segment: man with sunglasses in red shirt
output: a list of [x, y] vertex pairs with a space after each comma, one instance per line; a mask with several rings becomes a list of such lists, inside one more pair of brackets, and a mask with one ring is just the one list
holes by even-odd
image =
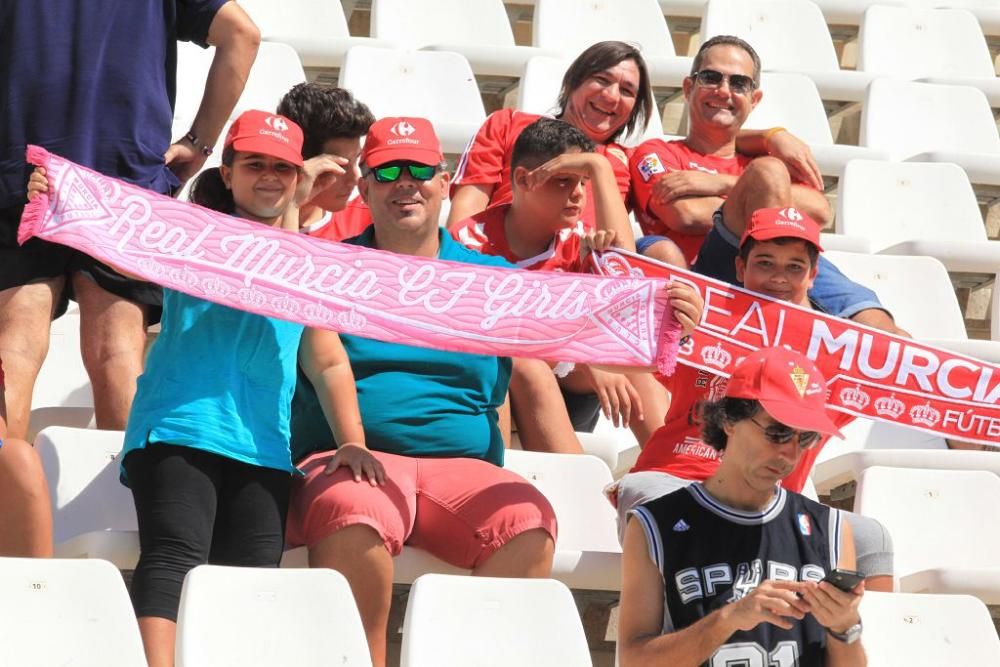
[[[718, 35], [703, 43], [693, 61], [692, 72], [682, 83], [689, 114], [689, 134], [682, 140], [651, 139], [635, 149], [630, 162], [636, 216], [646, 236], [636, 242], [640, 253], [668, 262], [681, 250], [688, 263], [720, 262], [718, 278], [736, 282], [731, 267], [715, 257], [703, 243], [711, 231], [735, 247], [753, 211], [762, 208], [794, 207], [823, 226], [832, 219], [818, 169], [801, 170], [770, 154], [768, 141], [784, 128], [773, 128], [759, 136], [760, 146], [742, 148], [753, 151], [753, 155], [737, 152], [736, 138], [750, 114], [765, 94], [759, 87], [761, 62], [751, 45], [736, 36]], [[811, 297], [829, 313], [896, 333], [905, 333], [898, 329], [874, 292], [845, 278], [830, 261], [823, 259]]]

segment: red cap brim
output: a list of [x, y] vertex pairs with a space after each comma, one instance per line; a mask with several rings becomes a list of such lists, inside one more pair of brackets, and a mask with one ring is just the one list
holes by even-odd
[[827, 413], [827, 410], [805, 409], [801, 402], [789, 402], [778, 400], [757, 398], [763, 408], [774, 420], [792, 428], [804, 431], [814, 431], [843, 438], [842, 434]]
[[231, 146], [237, 151], [266, 155], [283, 160], [300, 167], [304, 164], [301, 154], [291, 146], [284, 146], [279, 141], [257, 137], [239, 137], [232, 141]]

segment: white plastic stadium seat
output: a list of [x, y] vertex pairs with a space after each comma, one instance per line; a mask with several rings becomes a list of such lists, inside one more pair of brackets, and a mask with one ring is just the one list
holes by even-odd
[[136, 514], [131, 493], [119, 481], [119, 456], [122, 446], [123, 432], [61, 427], [50, 427], [40, 432], [35, 441], [49, 486], [53, 515], [53, 534], [56, 556], [68, 558], [104, 558], [122, 569], [134, 569], [139, 549]]
[[1000, 107], [1000, 79], [996, 76], [992, 57], [981, 29], [973, 14], [963, 9], [929, 9], [905, 7], [873, 6], [867, 10], [859, 34], [858, 71], [943, 84], [968, 85], [979, 89], [985, 94], [992, 107]]
[[1000, 549], [1000, 523], [995, 520], [996, 509], [1000, 504], [1000, 477], [990, 472], [901, 469], [876, 466], [864, 471], [859, 480], [853, 511], [878, 519], [886, 526], [893, 538], [895, 554], [894, 567], [900, 592], [972, 594], [989, 605], [1000, 604], [1000, 563], [996, 560]]
[[32, 397], [32, 407], [93, 407], [93, 397], [89, 377], [83, 365], [80, 349], [80, 315], [78, 306], [71, 302], [66, 314], [52, 322], [50, 330], [50, 341], [48, 353], [37, 378]]
[[872, 82], [867, 92], [861, 118], [860, 145], [887, 151], [892, 159], [922, 162], [953, 162], [964, 168], [972, 184], [1000, 185], [1000, 138], [989, 103], [982, 91], [968, 86], [929, 84], [882, 78]]
[[[505, 467], [520, 474], [538, 487], [553, 506], [558, 522], [558, 535], [552, 577], [575, 589], [614, 591], [620, 590], [620, 567], [621, 547], [617, 539], [615, 511], [603, 495], [603, 488], [613, 480], [607, 465], [595, 456], [544, 453], [506, 450]], [[417, 548], [404, 547], [401, 555], [394, 560], [394, 583], [406, 584], [427, 573], [452, 574], [468, 574], [467, 570], [454, 567]], [[300, 547], [286, 552], [281, 567], [306, 567], [306, 548]]]
[[[539, 56], [530, 58], [525, 66], [518, 88], [516, 107], [518, 110], [540, 114], [551, 114], [558, 109], [558, 98], [563, 77], [572, 61], [569, 59]], [[626, 137], [620, 142], [627, 146], [637, 145], [645, 140], [664, 136], [661, 118], [654, 105], [651, 117], [645, 130]]]
[[[966, 274], [954, 277], [960, 286], [977, 287], [993, 282], [1000, 267], [1000, 242], [988, 240], [976, 197], [967, 176], [959, 166], [949, 163], [888, 163], [857, 160], [848, 164], [840, 183], [841, 187], [837, 202], [836, 222], [838, 231], [851, 237], [865, 237], [873, 251], [885, 254], [910, 255], [930, 255], [940, 260], [951, 273]], [[969, 354], [1000, 362], [1000, 352], [989, 352], [986, 348], [999, 348], [998, 343], [970, 342], [976, 349], [967, 348]], [[994, 301], [992, 321], [995, 327], [1000, 321], [1000, 314]]]
[[72, 665], [76, 667], [138, 667], [146, 663], [137, 623], [123, 580], [118, 570], [106, 561], [94, 559], [44, 559], [0, 558], [0, 636], [2, 643], [0, 663], [22, 667], [49, 667], [55, 665]]
[[295, 49], [305, 68], [340, 68], [348, 48], [359, 45], [385, 47], [393, 47], [394, 43], [367, 37], [351, 37], [341, 2], [334, 0], [240, 0], [240, 5], [250, 16], [261, 31], [262, 39], [266, 41], [286, 43]]
[[[929, 0], [933, 6], [948, 8], [956, 8], [965, 9], [973, 13], [986, 35], [992, 37], [1000, 36], [1000, 7], [995, 0]], [[928, 0], [905, 0], [906, 3], [918, 6], [927, 6]]]
[[328, 569], [269, 569], [201, 565], [191, 570], [185, 578], [180, 601], [176, 645], [177, 667], [269, 667], [273, 665], [294, 665], [298, 667], [318, 667], [322, 665], [347, 665], [368, 666], [372, 664], [361, 620], [348, 582], [341, 573]]
[[[302, 64], [296, 51], [290, 45], [274, 42], [262, 42], [260, 46], [245, 87], [229, 118], [234, 119], [246, 110], [254, 109], [273, 111], [284, 94], [294, 85], [307, 81]], [[180, 138], [189, 130], [201, 100], [207, 76], [214, 54], [214, 48], [204, 49], [190, 43], [182, 42], [178, 44], [177, 89], [173, 125], [174, 138]], [[224, 132], [220, 137], [220, 143], [224, 138]]]
[[425, 117], [431, 121], [446, 153], [460, 153], [482, 124], [486, 116], [481, 97], [469, 63], [460, 54], [448, 52], [410, 51], [356, 47], [349, 51], [340, 72], [339, 86], [349, 90], [369, 107], [376, 118], [391, 116], [410, 116]]
[[516, 579], [455, 576], [428, 574], [417, 579], [410, 590], [403, 629], [401, 667], [463, 667], [470, 664], [479, 667], [506, 667], [513, 664], [522, 667], [588, 667], [592, 664], [586, 637], [572, 594], [563, 583], [549, 579]]
[[784, 127], [808, 144], [822, 173], [829, 176], [839, 176], [849, 160], [862, 158], [876, 160], [889, 159], [886, 152], [858, 146], [835, 144], [823, 104], [815, 84], [807, 75], [788, 72], [763, 72], [761, 78], [761, 88], [764, 92], [761, 101], [750, 114], [745, 124], [746, 129], [760, 129], [772, 127]]
[[[891, 5], [902, 3], [906, 0], [812, 0], [820, 9], [827, 25], [858, 25], [866, 9], [875, 3]], [[708, 0], [658, 0], [665, 15], [692, 18], [701, 18]]]
[[468, 60], [473, 71], [478, 75], [519, 77], [527, 60], [536, 55], [559, 55], [558, 52], [517, 45], [502, 0], [436, 0], [432, 2], [414, 2], [410, 0], [372, 0], [371, 33], [374, 37], [399, 43], [407, 48], [422, 48], [438, 51], [452, 51], [460, 53]]
[[639, 45], [650, 72], [651, 83], [655, 86], [678, 88], [690, 71], [692, 59], [676, 55], [666, 20], [656, 0], [588, 0], [584, 5], [577, 0], [537, 0], [533, 22], [533, 46], [554, 50], [572, 60], [591, 44], [606, 40], [619, 40]]
[[747, 41], [758, 52], [764, 71], [786, 71], [803, 73], [813, 80], [824, 100], [858, 102], [863, 99], [866, 85], [871, 81], [872, 75], [855, 71], [841, 70], [831, 36], [820, 9], [813, 3], [806, 0], [709, 0], [703, 17], [701, 34], [703, 41], [717, 35], [735, 35]]
[[1000, 242], [988, 240], [975, 194], [966, 175], [959, 166], [949, 163], [892, 163], [864, 160], [855, 160], [848, 163], [839, 184], [837, 201], [836, 228], [839, 233], [866, 238], [873, 252], [898, 255], [930, 255], [940, 260], [950, 272], [995, 273], [1000, 267]]
[[974, 597], [962, 595], [931, 595], [865, 592], [859, 609], [864, 623], [863, 641], [869, 667], [940, 667], [946, 665], [1000, 665], [1000, 642], [986, 606]]

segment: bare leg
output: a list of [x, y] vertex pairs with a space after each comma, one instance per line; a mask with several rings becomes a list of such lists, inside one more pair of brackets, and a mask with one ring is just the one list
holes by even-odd
[[550, 577], [554, 552], [554, 543], [547, 531], [539, 528], [526, 531], [513, 538], [473, 570], [472, 574], [478, 576], [532, 578]]
[[54, 306], [64, 284], [64, 278], [56, 278], [49, 281], [11, 288], [0, 292], [0, 351], [5, 377], [5, 392], [7, 423], [7, 435], [12, 438], [23, 439], [27, 437], [32, 395], [37, 375], [48, 352], [50, 327]]
[[47, 484], [40, 459], [32, 446], [23, 440], [6, 438], [0, 450], [0, 505], [4, 510], [0, 517], [0, 556], [27, 557], [52, 557], [52, 518]]
[[136, 388], [136, 379], [142, 371], [144, 346], [146, 338], [143, 307], [107, 292], [83, 274], [74, 274], [73, 279], [74, 292], [80, 305], [81, 319], [81, 350], [83, 361], [91, 380], [95, 406], [96, 427], [100, 429], [124, 430]]
[[176, 632], [176, 623], [165, 618], [145, 616], [137, 619], [144, 647], [146, 658], [150, 667], [174, 667]]
[[575, 433], [556, 379], [551, 370], [545, 362], [535, 359], [514, 358], [510, 388], [510, 401], [522, 448], [531, 451], [583, 454], [583, 450]]
[[730, 193], [723, 207], [724, 225], [738, 237], [741, 236], [753, 212], [761, 208], [772, 208], [792, 205], [791, 178], [785, 165], [777, 158], [765, 157], [753, 160], [747, 167]]
[[378, 533], [369, 526], [360, 524], [343, 528], [328, 536], [309, 549], [309, 567], [323, 567], [335, 569], [343, 574], [350, 584], [359, 611], [371, 654], [374, 667], [385, 667], [388, 623], [392, 592], [393, 563], [392, 557]]
[[660, 240], [647, 247], [642, 254], [647, 257], [663, 262], [670, 265], [682, 268], [688, 268], [687, 263], [681, 250], [673, 241], [667, 240]]

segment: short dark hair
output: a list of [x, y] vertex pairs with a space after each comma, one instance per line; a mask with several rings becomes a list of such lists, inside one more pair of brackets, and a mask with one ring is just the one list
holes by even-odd
[[732, 424], [754, 416], [761, 408], [760, 403], [754, 399], [724, 397], [716, 401], [705, 401], [700, 405], [701, 423], [701, 433], [702, 441], [720, 452], [725, 450], [728, 444], [728, 436], [724, 429], [726, 423]]
[[373, 114], [365, 104], [355, 99], [348, 90], [319, 83], [299, 83], [286, 93], [278, 104], [277, 112], [298, 124], [302, 129], [304, 137], [302, 152], [304, 160], [322, 153], [324, 143], [331, 139], [348, 138], [358, 138], [364, 136], [375, 121]]
[[[818, 248], [812, 243], [798, 237], [784, 236], [768, 240], [767, 242], [773, 242], [779, 245], [787, 245], [796, 242], [801, 242], [806, 246], [806, 250], [810, 261], [810, 266], [814, 267], [817, 265], [820, 252]], [[749, 236], [739, 249], [739, 257], [745, 261], [747, 260], [752, 249], [761, 242]]]
[[730, 35], [717, 35], [704, 42], [700, 47], [693, 60], [691, 72], [692, 74], [700, 70], [705, 52], [714, 47], [724, 45], [734, 46], [742, 49], [750, 55], [753, 65], [752, 77], [754, 82], [759, 85], [760, 81], [761, 61], [757, 53], [749, 43], [738, 37]]
[[578, 149], [582, 152], [592, 152], [595, 146], [594, 142], [576, 128], [561, 120], [545, 117], [541, 117], [526, 127], [517, 138], [513, 147], [510, 166], [511, 172], [518, 166], [534, 168], [574, 148]]
[[640, 76], [636, 103], [628, 119], [610, 138], [613, 142], [637, 129], [645, 130], [654, 108], [651, 84], [647, 66], [638, 48], [628, 43], [613, 40], [595, 43], [582, 52], [571, 64], [564, 75], [558, 99], [559, 117], [565, 112], [571, 94], [590, 77], [630, 59], [636, 63]]

